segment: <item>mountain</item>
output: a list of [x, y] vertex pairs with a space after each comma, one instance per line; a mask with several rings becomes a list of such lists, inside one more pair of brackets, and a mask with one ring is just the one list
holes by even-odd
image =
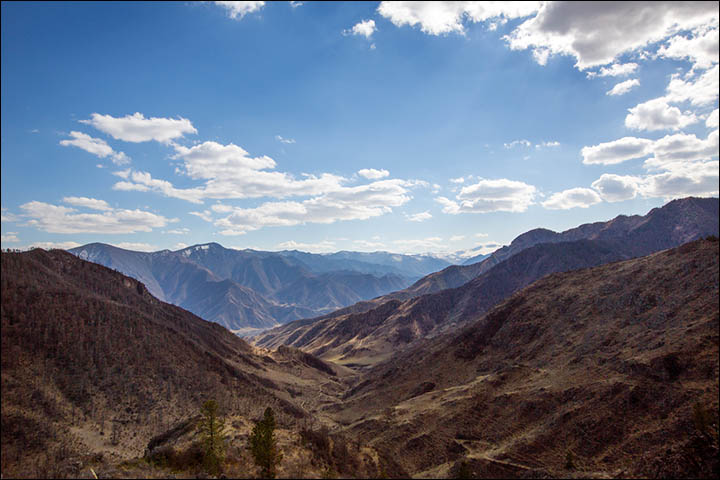
[[489, 309], [515, 292], [547, 274], [589, 267], [651, 253], [657, 248], [676, 245], [684, 239], [718, 234], [717, 208], [718, 199], [691, 199], [670, 202], [661, 209], [653, 209], [647, 216], [619, 217], [609, 222], [584, 225], [560, 234], [544, 229], [536, 229], [517, 237], [509, 247], [504, 247], [491, 255], [486, 261], [470, 266], [452, 266], [426, 277], [407, 289], [345, 308], [320, 318], [295, 321], [262, 333], [253, 340], [258, 345], [270, 348], [283, 344], [291, 345], [340, 363], [360, 366], [371, 365], [386, 359], [393, 353], [424, 337], [457, 327]]
[[320, 402], [332, 401], [345, 388], [341, 371], [307, 355], [300, 356], [288, 350], [270, 356], [257, 354], [254, 348], [218, 324], [206, 321], [176, 306], [159, 301], [138, 281], [60, 250], [45, 251], [39, 249], [22, 253], [2, 253], [2, 470], [4, 476], [78, 476], [77, 465], [98, 454], [108, 460], [141, 456], [151, 438], [197, 415], [203, 402], [211, 397], [246, 423], [261, 415], [265, 406], [272, 406], [281, 420], [290, 424], [308, 416], [308, 409]]
[[347, 270], [376, 275], [395, 274], [416, 279], [451, 265], [447, 260], [427, 255], [406, 255], [380, 251], [374, 252], [361, 252], [343, 251], [325, 254], [314, 254], [293, 250], [277, 252], [281, 255], [294, 258], [300, 261], [312, 271], [318, 273], [343, 270]]
[[152, 253], [131, 251], [95, 242], [69, 251], [82, 258], [120, 271], [143, 282], [151, 293], [159, 299], [181, 306], [200, 316], [239, 332], [267, 328], [296, 319], [316, 316], [367, 299], [406, 287], [410, 282], [409, 278], [390, 273], [380, 275], [344, 270], [315, 273], [300, 260], [277, 253], [227, 249], [215, 243], [193, 246], [174, 252], [167, 250]]
[[421, 342], [366, 372], [334, 411], [356, 438], [395, 456], [412, 477], [441, 478], [455, 475], [462, 461], [468, 476], [540, 478], [675, 477], [717, 477], [719, 266], [718, 240], [697, 241], [644, 257], [547, 276], [515, 294], [461, 330]]

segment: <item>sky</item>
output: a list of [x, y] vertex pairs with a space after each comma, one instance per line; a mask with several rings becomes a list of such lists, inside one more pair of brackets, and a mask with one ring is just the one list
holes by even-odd
[[296, 249], [314, 252], [383, 250], [401, 253], [488, 253], [537, 226], [561, 231], [586, 223], [646, 212], [677, 197], [718, 195], [718, 2], [109, 2], [2, 2], [1, 205], [2, 248], [68, 248], [98, 241], [134, 250], [180, 249], [198, 243], [217, 242], [229, 248], [269, 250]]

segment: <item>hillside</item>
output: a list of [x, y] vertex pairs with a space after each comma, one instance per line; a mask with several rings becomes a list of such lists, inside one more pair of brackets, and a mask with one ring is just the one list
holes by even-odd
[[272, 406], [284, 428], [291, 428], [322, 405], [335, 402], [345, 387], [342, 370], [328, 366], [306, 354], [294, 354], [289, 350], [260, 355], [246, 342], [216, 323], [208, 322], [180, 308], [155, 299], [140, 282], [105, 267], [84, 261], [62, 250], [45, 251], [37, 249], [26, 253], [2, 253], [2, 470], [4, 476], [78, 476], [77, 464], [93, 458], [112, 463], [142, 455], [150, 439], [196, 416], [203, 402], [212, 397], [245, 428], [268, 406]]
[[717, 477], [718, 342], [719, 246], [716, 239], [698, 241], [645, 257], [564, 273], [551, 274], [517, 293], [461, 331], [427, 340], [368, 371], [335, 410], [338, 420], [361, 441], [395, 454], [412, 476], [434, 478], [450, 476], [463, 460], [475, 477]]

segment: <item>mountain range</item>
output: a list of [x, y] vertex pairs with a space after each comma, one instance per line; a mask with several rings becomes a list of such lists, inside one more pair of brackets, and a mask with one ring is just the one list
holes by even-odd
[[68, 250], [79, 257], [117, 270], [143, 282], [151, 293], [159, 299], [178, 305], [208, 320], [213, 321], [239, 333], [261, 330], [296, 319], [316, 316], [367, 299], [373, 298], [405, 287], [422, 274], [447, 266], [447, 262], [432, 257], [395, 255], [382, 252], [370, 253], [342, 252], [332, 255], [312, 254], [294, 251], [272, 252], [227, 249], [216, 243], [197, 245], [176, 251], [138, 252], [98, 243], [94, 243]]
[[256, 345], [273, 348], [281, 344], [291, 345], [336, 362], [356, 366], [371, 365], [385, 360], [399, 350], [418, 340], [449, 329], [455, 329], [488, 310], [515, 292], [550, 273], [567, 271], [645, 255], [692, 240], [718, 234], [718, 199], [687, 198], [670, 202], [661, 208], [652, 209], [646, 216], [620, 216], [610, 221], [588, 224], [560, 233], [544, 229], [536, 229], [519, 236], [507, 247], [503, 247], [479, 263], [467, 266], [452, 266], [425, 277], [406, 289], [348, 307], [315, 319], [298, 320], [264, 332], [255, 338]]
[[[60, 250], [2, 253], [2, 476], [65, 477], [158, 477], [203, 475], [202, 449], [196, 426], [200, 407], [206, 399], [216, 398], [227, 423], [227, 456], [222, 468], [227, 477], [258, 476], [246, 446], [254, 424], [268, 405], [276, 411], [278, 447], [283, 454], [278, 473], [280, 477], [498, 477], [521, 478], [570, 477], [718, 477], [717, 442], [720, 255], [716, 236], [637, 258], [612, 262], [616, 246], [605, 240], [584, 239], [534, 245], [513, 255], [464, 286], [402, 301], [390, 300], [362, 317], [375, 330], [402, 306], [408, 320], [394, 323], [402, 327], [430, 325], [429, 333], [407, 343], [403, 337], [386, 359], [353, 369], [313, 355], [311, 351], [282, 345], [273, 350], [255, 347], [222, 327], [153, 297], [142, 282]], [[480, 295], [516, 276], [522, 285], [548, 262], [573, 271], [551, 273], [521, 289], [509, 284], [494, 292], [501, 300], [493, 306]], [[575, 270], [585, 256], [602, 265]], [[446, 326], [455, 318], [462, 319], [452, 328], [436, 328], [432, 322]], [[343, 342], [357, 348], [355, 337]]]

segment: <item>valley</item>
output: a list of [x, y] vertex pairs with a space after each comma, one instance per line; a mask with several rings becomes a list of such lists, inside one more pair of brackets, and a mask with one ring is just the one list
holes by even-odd
[[[380, 279], [401, 274], [354, 258], [366, 272], [334, 270], [336, 257], [320, 258], [313, 272], [306, 254], [269, 255], [229, 250], [213, 244], [147, 254], [94, 243], [68, 251], [2, 252], [2, 472], [9, 477], [185, 478], [206, 475], [199, 424], [203, 403], [215, 399], [225, 420], [224, 476], [257, 478], [260, 474], [247, 447], [255, 425], [269, 406], [276, 414], [278, 447], [282, 454], [276, 473], [281, 478], [442, 478], [649, 477], [713, 477], [717, 472], [717, 423], [719, 299], [718, 199], [687, 198], [671, 202], [642, 216], [622, 217], [561, 232], [534, 229], [476, 264], [445, 267], [400, 290], [376, 295]], [[322, 316], [291, 321], [246, 340], [229, 331], [226, 318], [254, 318], [263, 327], [261, 311], [273, 322], [292, 305], [296, 315], [328, 308], [330, 298], [337, 309]], [[367, 299], [341, 308], [341, 285], [352, 285]], [[216, 314], [209, 322], [167, 300]]]

